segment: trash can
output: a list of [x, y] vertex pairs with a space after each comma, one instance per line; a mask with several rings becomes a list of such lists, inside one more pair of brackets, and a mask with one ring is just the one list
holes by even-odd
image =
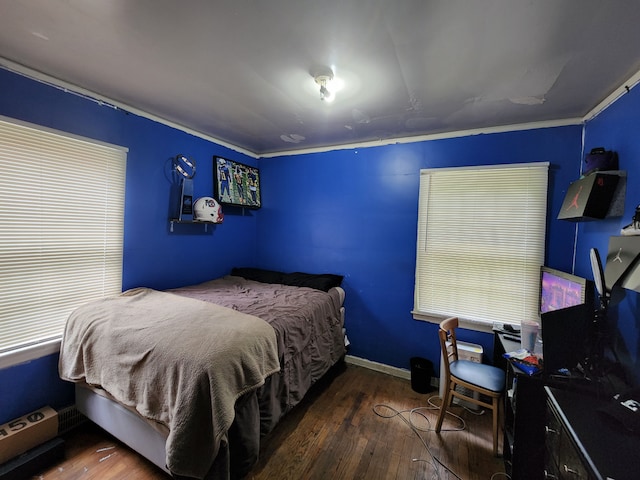
[[433, 374], [433, 365], [431, 361], [427, 359], [419, 357], [413, 357], [410, 359], [411, 373], [411, 386], [414, 391], [420, 393], [428, 393], [435, 389], [431, 385], [431, 378]]

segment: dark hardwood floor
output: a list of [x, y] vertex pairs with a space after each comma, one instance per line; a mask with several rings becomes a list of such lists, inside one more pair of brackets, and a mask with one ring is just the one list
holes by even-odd
[[[437, 393], [419, 394], [411, 390], [410, 381], [347, 364], [314, 387], [305, 400], [286, 416], [274, 431], [264, 439], [259, 462], [248, 476], [248, 480], [351, 479], [437, 479], [490, 480], [494, 474], [505, 471], [502, 460], [492, 455], [491, 415], [473, 413], [459, 407], [454, 410], [465, 420], [466, 428], [461, 431], [443, 431], [457, 428], [461, 423], [452, 417], [446, 419], [440, 436], [430, 430], [435, 423], [437, 410], [429, 407], [428, 398], [435, 396], [434, 402], [438, 402]], [[111, 479], [151, 479], [166, 480], [170, 477], [103, 431], [88, 422], [65, 436], [66, 459], [33, 477], [38, 480]], [[408, 423], [409, 418], [418, 430], [420, 438]]]

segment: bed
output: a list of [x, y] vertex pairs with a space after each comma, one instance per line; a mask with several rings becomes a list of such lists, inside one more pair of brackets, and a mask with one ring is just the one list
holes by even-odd
[[346, 338], [344, 331], [344, 291], [340, 286], [342, 276], [309, 274], [298, 272], [288, 274], [260, 269], [234, 268], [230, 275], [199, 284], [165, 291], [138, 288], [82, 306], [69, 316], [61, 348], [59, 369], [61, 378], [75, 383], [77, 409], [90, 419], [175, 478], [240, 479], [247, 475], [257, 460], [261, 439], [274, 428], [282, 417], [299, 403], [313, 384], [344, 358]]

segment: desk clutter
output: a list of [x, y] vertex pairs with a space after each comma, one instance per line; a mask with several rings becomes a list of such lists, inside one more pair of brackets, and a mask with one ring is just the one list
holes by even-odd
[[543, 360], [528, 350], [522, 348], [515, 351], [507, 352], [503, 354], [504, 358], [524, 372], [528, 375], [534, 375], [543, 372]]
[[520, 348], [506, 352], [502, 355], [505, 359], [528, 375], [534, 375], [543, 372], [543, 360], [541, 346], [540, 324], [534, 322], [522, 322], [519, 328], [510, 324], [494, 324], [493, 331], [500, 334], [506, 340], [520, 343]]

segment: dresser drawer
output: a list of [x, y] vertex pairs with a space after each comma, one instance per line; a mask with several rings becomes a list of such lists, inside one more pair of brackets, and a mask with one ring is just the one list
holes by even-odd
[[565, 480], [585, 480], [594, 478], [588, 474], [582, 458], [579, 454], [575, 446], [567, 434], [567, 433], [564, 429], [560, 436], [559, 449], [557, 455], [557, 468], [560, 474], [560, 479]]
[[584, 461], [579, 453], [577, 448], [573, 442], [569, 433], [563, 424], [561, 417], [550, 402], [547, 402], [547, 406], [545, 432], [545, 478], [549, 480], [588, 480], [594, 478], [588, 472], [584, 465]]

